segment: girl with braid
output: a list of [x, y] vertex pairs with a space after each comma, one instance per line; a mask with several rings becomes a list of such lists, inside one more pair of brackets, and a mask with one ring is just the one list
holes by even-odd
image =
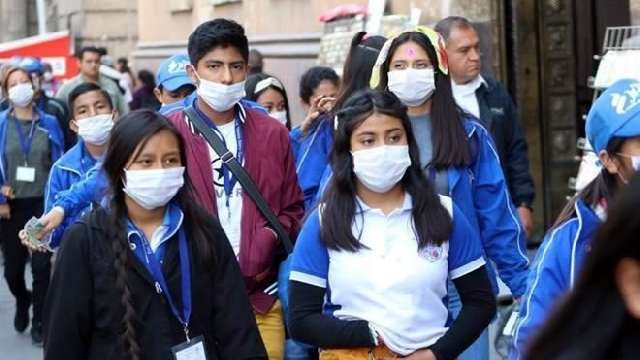
[[195, 203], [189, 182], [184, 173], [185, 160], [183, 140], [168, 120], [155, 112], [142, 110], [133, 112], [124, 117], [114, 126], [103, 167], [110, 184], [109, 205], [95, 210], [69, 228], [65, 234], [58, 256], [45, 311], [45, 359], [267, 359], [233, 251], [219, 223]]

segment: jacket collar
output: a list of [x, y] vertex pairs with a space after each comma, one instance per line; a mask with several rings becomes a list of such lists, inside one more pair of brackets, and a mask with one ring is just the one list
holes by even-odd
[[93, 157], [86, 149], [82, 140], [78, 138], [78, 142], [62, 157], [58, 160], [57, 165], [62, 170], [76, 173], [81, 175], [90, 169], [94, 167], [97, 161]]

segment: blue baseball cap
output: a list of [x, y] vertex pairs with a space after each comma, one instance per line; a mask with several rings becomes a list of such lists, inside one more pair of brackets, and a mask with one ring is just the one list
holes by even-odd
[[42, 62], [38, 59], [34, 57], [23, 57], [18, 64], [18, 66], [26, 70], [28, 73], [41, 75], [43, 72], [43, 66]]
[[177, 54], [163, 61], [159, 67], [156, 76], [156, 82], [158, 87], [161, 86], [170, 91], [174, 91], [185, 85], [193, 85], [191, 79], [187, 74], [186, 69], [186, 65], [190, 64], [189, 57], [185, 54]]
[[625, 138], [636, 137], [640, 136], [640, 81], [628, 79], [624, 79], [616, 82], [607, 89], [594, 103], [591, 108], [587, 117], [585, 129], [586, 135], [596, 154], [605, 149], [612, 138], [616, 137]]

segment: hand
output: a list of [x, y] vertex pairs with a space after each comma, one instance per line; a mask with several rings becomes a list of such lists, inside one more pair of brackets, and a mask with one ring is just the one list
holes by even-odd
[[63, 223], [64, 217], [64, 211], [60, 208], [56, 207], [51, 210], [40, 218], [39, 221], [44, 227], [37, 236], [38, 239], [41, 239], [48, 235], [55, 229]]
[[534, 221], [533, 214], [532, 210], [527, 207], [521, 206], [522, 207], [518, 207], [518, 211], [520, 220], [523, 226], [526, 233], [527, 237], [530, 237], [533, 231], [534, 225]]
[[33, 252], [45, 252], [49, 250], [46, 246], [42, 245], [36, 245], [29, 241], [27, 233], [25, 229], [24, 229], [19, 232], [19, 238], [22, 244], [23, 245]]
[[13, 199], [15, 198], [15, 194], [13, 189], [11, 186], [7, 185], [3, 185], [0, 190], [3, 196], [4, 196], [9, 199]]
[[[404, 357], [400, 357], [401, 359], [416, 360], [437, 360], [436, 356], [433, 353], [430, 349], [425, 349], [423, 350], [419, 350], [408, 356]], [[384, 357], [381, 359], [385, 360], [398, 359], [398, 357]]]
[[3, 219], [10, 219], [11, 215], [10, 207], [9, 204], [1, 204], [0, 207], [0, 218]]
[[336, 99], [331, 97], [319, 97], [311, 101], [311, 106], [305, 118], [301, 124], [300, 128], [303, 133], [306, 133], [313, 124], [320, 114], [331, 111], [335, 103]]

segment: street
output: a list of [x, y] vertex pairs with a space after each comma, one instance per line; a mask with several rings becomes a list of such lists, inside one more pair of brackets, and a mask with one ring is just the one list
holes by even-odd
[[[28, 329], [22, 334], [17, 333], [13, 327], [13, 321], [15, 306], [15, 301], [8, 289], [6, 282], [3, 278], [0, 282], [0, 358], [4, 360], [31, 360], [42, 359], [42, 349], [32, 345], [30, 334]], [[31, 279], [30, 266], [27, 266], [27, 287], [31, 289]], [[5, 268], [0, 267], [3, 273]]]

